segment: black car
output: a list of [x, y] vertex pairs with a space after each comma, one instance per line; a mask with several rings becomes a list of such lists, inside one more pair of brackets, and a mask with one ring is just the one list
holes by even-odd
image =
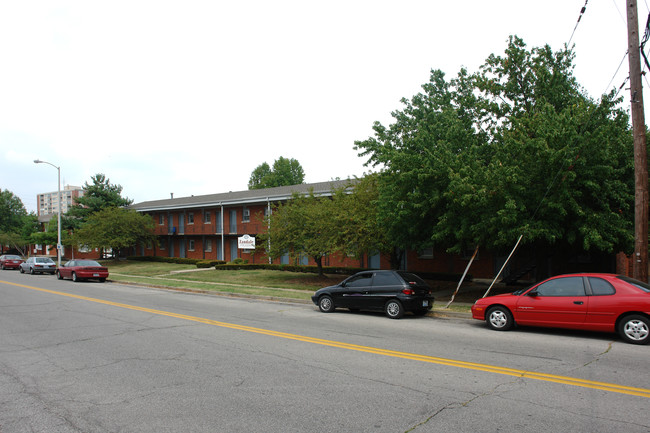
[[312, 296], [312, 300], [322, 312], [332, 312], [338, 307], [347, 308], [353, 311], [365, 310], [382, 311], [390, 318], [399, 319], [408, 311], [412, 312], [416, 315], [424, 315], [432, 308], [434, 301], [431, 288], [419, 277], [412, 273], [404, 271], [375, 270], [356, 273], [339, 284], [320, 289]]

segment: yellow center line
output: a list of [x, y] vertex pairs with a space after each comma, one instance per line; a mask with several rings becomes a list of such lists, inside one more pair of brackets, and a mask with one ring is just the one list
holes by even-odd
[[170, 312], [115, 302], [14, 283], [4, 281], [0, 281], [6, 284], [71, 298], [143, 312], [186, 320], [214, 326], [298, 341], [349, 350], [416, 361], [449, 366], [486, 372], [563, 384], [624, 394], [650, 398], [650, 389], [630, 387], [611, 383], [594, 381], [570, 377], [511, 368], [431, 356], [358, 345], [347, 343], [252, 327]]

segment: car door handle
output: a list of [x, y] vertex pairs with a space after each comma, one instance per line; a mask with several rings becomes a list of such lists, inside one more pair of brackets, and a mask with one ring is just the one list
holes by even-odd
[[574, 301], [573, 303], [577, 305], [582, 305], [585, 303], [582, 301]]

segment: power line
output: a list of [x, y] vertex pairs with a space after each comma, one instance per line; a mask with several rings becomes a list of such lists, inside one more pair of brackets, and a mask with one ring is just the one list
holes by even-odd
[[582, 17], [584, 14], [586, 10], [586, 5], [587, 7], [588, 0], [586, 0], [585, 3], [585, 4], [581, 9], [578, 19], [571, 35], [567, 44], [567, 47], [570, 46], [572, 39], [580, 22]]

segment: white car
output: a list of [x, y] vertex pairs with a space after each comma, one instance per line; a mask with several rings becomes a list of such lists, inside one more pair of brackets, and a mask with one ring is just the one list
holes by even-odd
[[56, 264], [51, 258], [47, 257], [29, 257], [25, 262], [21, 263], [19, 268], [21, 273], [29, 272], [30, 274], [43, 273], [49, 273], [54, 275], [56, 270]]

